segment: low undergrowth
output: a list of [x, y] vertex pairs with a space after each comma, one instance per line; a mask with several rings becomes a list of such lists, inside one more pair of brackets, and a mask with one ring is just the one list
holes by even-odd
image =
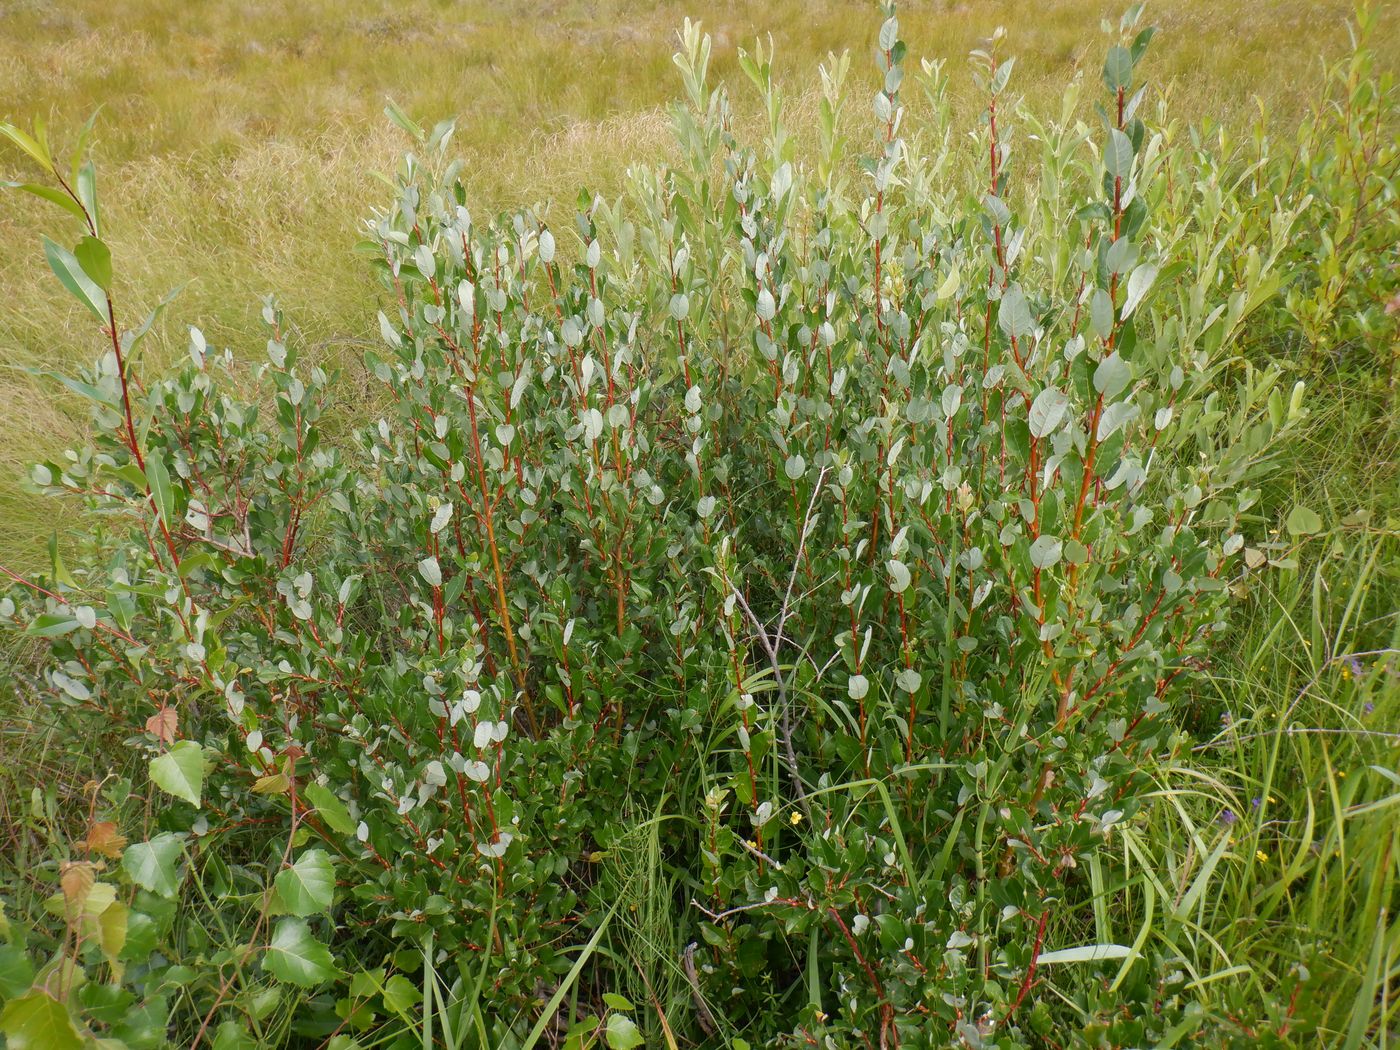
[[[571, 226], [553, 228], [532, 210], [478, 221], [446, 122], [429, 131], [390, 107], [412, 145], [360, 247], [388, 293], [364, 371], [383, 418], [354, 424], [350, 379], [319, 367], [271, 298], [262, 348], [249, 363], [192, 328], [184, 367], [143, 378], [134, 364], [154, 319], [126, 327], [89, 161], [57, 162], [43, 130], [2, 129], [46, 174], [26, 188], [68, 211], [80, 238], [44, 242], [49, 265], [107, 341], [92, 369], [55, 379], [93, 405], [93, 444], [34, 467], [32, 482], [84, 522], [79, 542], [40, 576], [14, 574], [0, 616], [37, 649], [31, 687], [66, 735], [121, 739], [114, 776], [6, 805], [16, 863], [0, 953], [0, 1029], [14, 1046], [544, 1046], [1124, 1046], [1369, 1040], [1392, 1022], [1395, 761], [1374, 720], [1394, 717], [1394, 538], [1379, 506], [1342, 521], [1298, 485], [1317, 389], [1346, 382], [1374, 404], [1364, 431], [1383, 442], [1394, 376], [1395, 96], [1361, 39], [1287, 147], [1180, 124], [1146, 93], [1147, 29], [1135, 7], [1109, 30], [1094, 125], [1075, 120], [1077, 81], [1055, 121], [1020, 108], [1000, 35], [972, 57], [986, 110], [967, 135], [954, 124], [941, 65], [911, 66], [893, 9], [883, 11], [873, 97], [840, 55], [822, 68], [816, 153], [800, 157], [763, 47], [740, 61], [766, 116], [761, 138], [738, 135], [726, 91], [709, 80], [710, 40], [688, 22], [681, 35], [676, 164], [636, 166], [617, 200], [581, 194]], [[1305, 655], [1265, 664], [1222, 659], [1222, 651], [1289, 652]], [[1319, 684], [1344, 670], [1335, 710], [1319, 706]]]

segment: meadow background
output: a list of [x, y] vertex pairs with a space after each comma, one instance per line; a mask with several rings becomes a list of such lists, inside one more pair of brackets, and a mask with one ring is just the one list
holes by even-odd
[[[131, 316], [190, 282], [141, 353], [146, 371], [185, 352], [187, 324], [199, 323], [211, 345], [256, 348], [259, 297], [274, 291], [311, 357], [346, 369], [337, 400], [361, 398], [368, 419], [376, 398], [360, 359], [375, 334], [380, 285], [353, 249], [362, 219], [389, 193], [373, 172], [393, 170], [405, 138], [382, 114], [386, 95], [424, 122], [454, 115], [477, 212], [552, 201], [564, 217], [582, 184], [607, 194], [630, 163], [663, 157], [673, 146], [664, 104], [676, 96], [675, 27], [689, 14], [715, 36], [715, 75], [735, 82], [737, 48], [770, 33], [799, 134], [817, 112], [811, 73], [829, 50], [851, 48], [858, 80], [879, 24], [865, 5], [814, 0], [667, 2], [372, 3], [361, 0], [189, 4], [176, 0], [0, 0], [0, 117], [24, 126], [43, 116], [61, 143], [100, 105], [93, 146], [120, 283]], [[1095, 917], [1121, 938], [1151, 936], [1197, 962], [1211, 978], [1198, 992], [1246, 1024], [1277, 979], [1304, 958], [1328, 961], [1327, 1029], [1346, 1048], [1393, 1045], [1400, 960], [1397, 886], [1400, 861], [1400, 666], [1386, 654], [1400, 645], [1400, 475], [1394, 332], [1377, 336], [1378, 363], [1360, 370], [1329, 365], [1329, 347], [1278, 346], [1277, 355], [1309, 383], [1310, 424], [1280, 464], [1267, 503], [1280, 512], [1278, 565], [1251, 587], [1227, 647], [1193, 685], [1180, 717], [1197, 742], [1180, 763], [1160, 770], [1148, 819], [1122, 834], [1113, 868], [1096, 875], [1121, 889], [1122, 911]], [[1351, 5], [1343, 0], [1162, 0], [1147, 11], [1158, 30], [1148, 76], [1181, 120], [1224, 125], [1233, 141], [1264, 133], [1283, 141], [1322, 91], [1324, 62], [1346, 54]], [[50, 223], [47, 205], [11, 193], [0, 202], [0, 562], [22, 570], [45, 564], [56, 525], [61, 547], [71, 530], [24, 483], [24, 464], [81, 440], [86, 409], [32, 369], [72, 371], [97, 353], [92, 331], [43, 265], [38, 236]], [[969, 115], [983, 103], [964, 74], [966, 53], [1002, 24], [1017, 60], [1016, 85], [1032, 108], [1055, 113], [1070, 77], [1097, 78], [1102, 53], [1096, 23], [1122, 6], [1087, 0], [937, 0], [903, 5], [900, 23], [913, 55], [948, 61], [956, 111]], [[34, 783], [73, 789], [108, 766], [101, 739], [71, 740], [47, 714], [8, 694], [0, 702], [0, 828], [16, 828]], [[1382, 68], [1400, 67], [1400, 4], [1381, 4], [1374, 41]], [[1322, 526], [1288, 531], [1281, 518], [1290, 504], [1311, 507]], [[0, 178], [20, 175], [18, 152], [0, 149]], [[0, 835], [0, 855], [20, 839]]]

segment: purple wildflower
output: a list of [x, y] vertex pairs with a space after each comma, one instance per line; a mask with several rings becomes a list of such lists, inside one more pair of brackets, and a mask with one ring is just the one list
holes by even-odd
[[1218, 818], [1219, 823], [1226, 827], [1234, 825], [1239, 817], [1231, 810], [1225, 807], [1221, 812]]

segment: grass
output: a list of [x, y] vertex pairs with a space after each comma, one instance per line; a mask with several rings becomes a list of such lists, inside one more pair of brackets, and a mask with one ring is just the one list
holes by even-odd
[[1396, 774], [1400, 693], [1394, 654], [1400, 633], [1393, 606], [1396, 539], [1355, 524], [1307, 572], [1285, 572], [1265, 586], [1237, 641], [1238, 653], [1215, 669], [1203, 690], [1203, 721], [1214, 723], [1176, 764], [1164, 769], [1147, 824], [1124, 835], [1122, 870], [1130, 875], [1125, 903], [1189, 969], [1196, 984], [1249, 1034], [1249, 1007], [1266, 989], [1289, 988], [1304, 968], [1336, 996], [1312, 1004], [1321, 1017], [1321, 1029], [1340, 1045], [1359, 1046], [1356, 1035], [1394, 1024], [1396, 1004], [1377, 995], [1400, 962], [1400, 927], [1395, 920], [1400, 789]]
[[[61, 138], [101, 105], [96, 146], [124, 303], [152, 305], [171, 288], [191, 282], [145, 353], [161, 359], [184, 351], [184, 325], [198, 323], [213, 344], [240, 346], [257, 313], [259, 297], [275, 290], [305, 338], [334, 361], [358, 361], [356, 343], [372, 326], [376, 290], [366, 267], [350, 251], [360, 219], [382, 199], [382, 187], [370, 173], [391, 169], [405, 142], [380, 113], [387, 95], [421, 118], [459, 117], [458, 148], [466, 161], [481, 209], [572, 198], [583, 183], [607, 191], [631, 159], [670, 148], [664, 105], [679, 87], [669, 58], [682, 17], [698, 14], [716, 38], [715, 70], [733, 83], [738, 47], [771, 33], [783, 78], [807, 77], [827, 51], [851, 47], [859, 76], [877, 21], [863, 6], [834, 0], [732, 0], [703, 6], [630, 0], [453, 4], [416, 0], [388, 8], [362, 0], [214, 5], [152, 0], [131, 4], [6, 0], [0, 7], [0, 116], [25, 124], [43, 115]], [[10, 410], [0, 446], [0, 561], [28, 567], [36, 564], [53, 525], [17, 481], [27, 462], [66, 447], [82, 429], [79, 407], [25, 368], [72, 368], [98, 351], [36, 258], [42, 204], [9, 196], [0, 214], [0, 279], [7, 305], [0, 317], [0, 399]], [[1151, 74], [1188, 114], [1247, 121], [1256, 94], [1285, 120], [1307, 103], [1319, 57], [1344, 47], [1348, 0], [1278, 0], [1266, 5], [1180, 0], [1150, 13], [1161, 29]], [[966, 53], [1002, 23], [1018, 60], [1017, 83], [1032, 100], [1052, 102], [1097, 44], [1094, 26], [1122, 6], [1100, 0], [1046, 0], [1029, 19], [1015, 2], [929, 0], [901, 13], [912, 53], [962, 67]], [[20, 157], [0, 151], [0, 175], [20, 175]], [[1400, 27], [1394, 11], [1386, 13], [1377, 36]], [[970, 78], [955, 77], [970, 100]]]

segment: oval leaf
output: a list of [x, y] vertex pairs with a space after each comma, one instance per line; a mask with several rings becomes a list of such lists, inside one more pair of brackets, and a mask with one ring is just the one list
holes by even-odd
[[311, 849], [302, 854], [293, 865], [280, 871], [273, 882], [279, 902], [288, 913], [298, 916], [307, 916], [328, 909], [333, 901], [335, 885], [334, 866], [329, 856], [323, 850]]
[[171, 745], [170, 750], [151, 761], [149, 769], [151, 779], [156, 785], [175, 797], [185, 800], [199, 807], [204, 773], [204, 756], [202, 747], [194, 741], [184, 740]]
[[1290, 535], [1297, 536], [1311, 535], [1322, 531], [1323, 524], [1318, 514], [1307, 507], [1302, 505], [1296, 505], [1290, 512], [1286, 521], [1286, 528]]
[[1053, 432], [1065, 418], [1069, 403], [1067, 396], [1057, 388], [1049, 387], [1042, 391], [1036, 398], [1031, 407], [1029, 415], [1029, 425], [1031, 434], [1037, 438], [1042, 438]]
[[178, 880], [175, 865], [183, 850], [181, 839], [173, 833], [163, 833], [146, 842], [134, 843], [124, 851], [122, 865], [128, 876], [139, 886], [162, 897], [170, 898], [175, 896], [178, 888]]
[[302, 987], [311, 987], [335, 977], [338, 973], [328, 948], [314, 938], [307, 923], [300, 919], [286, 919], [279, 924], [263, 958], [262, 967], [276, 979]]

